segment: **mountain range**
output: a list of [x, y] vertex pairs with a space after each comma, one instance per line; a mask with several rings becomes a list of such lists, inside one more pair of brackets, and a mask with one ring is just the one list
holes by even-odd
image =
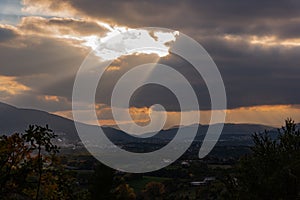
[[[24, 109], [15, 107], [4, 103], [0, 103], [0, 134], [4, 134], [9, 135], [16, 132], [23, 132], [27, 129], [29, 125], [38, 125], [45, 126], [47, 123], [51, 129], [57, 134], [60, 141], [64, 143], [73, 144], [79, 142], [80, 140], [75, 127], [74, 121], [66, 118], [43, 111], [31, 109]], [[225, 142], [237, 145], [247, 145], [251, 143], [251, 135], [255, 132], [261, 132], [268, 129], [275, 133], [274, 127], [252, 124], [225, 124], [219, 142]], [[166, 130], [162, 130], [152, 137], [153, 133], [144, 134], [144, 136], [149, 138], [137, 138], [115, 128], [109, 127], [102, 127], [107, 137], [114, 142], [136, 142], [140, 141], [147, 142], [153, 142], [170, 141], [176, 134], [178, 127], [176, 127]], [[208, 125], [200, 125], [195, 140], [201, 141], [204, 138]], [[182, 127], [184, 131], [188, 131], [194, 126], [198, 126], [198, 124], [190, 126]], [[85, 124], [80, 124], [90, 130], [90, 128], [97, 128], [96, 126]], [[184, 136], [180, 139], [184, 140]]]

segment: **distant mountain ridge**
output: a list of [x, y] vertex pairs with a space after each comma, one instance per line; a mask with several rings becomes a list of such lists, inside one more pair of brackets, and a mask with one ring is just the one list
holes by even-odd
[[[9, 135], [15, 132], [24, 132], [28, 127], [28, 125], [33, 124], [44, 126], [48, 124], [50, 128], [54, 130], [59, 136], [63, 140], [70, 143], [75, 143], [81, 140], [80, 139], [77, 133], [74, 122], [71, 120], [43, 111], [31, 109], [25, 109], [19, 108], [0, 102], [0, 134], [5, 134]], [[243, 140], [247, 145], [251, 139], [251, 135], [255, 132], [260, 132], [266, 130], [274, 130], [274, 128], [269, 126], [250, 124], [225, 124], [221, 136], [220, 141], [229, 141], [232, 143], [239, 143]], [[109, 127], [102, 127], [107, 136], [114, 142], [137, 142], [141, 141], [148, 142], [170, 141], [175, 136], [178, 129], [177, 127], [161, 131], [152, 137], [143, 139], [134, 137], [122, 131]], [[195, 139], [200, 141], [204, 138], [208, 125], [199, 125], [198, 132]], [[88, 131], [97, 127], [96, 126], [81, 124], [82, 126], [86, 126]], [[187, 127], [181, 127], [188, 132], [191, 126], [185, 126]], [[151, 136], [154, 134], [148, 133], [143, 136]], [[184, 136], [180, 139], [185, 140]]]
[[[275, 133], [275, 128], [273, 127], [263, 125], [251, 124], [224, 124], [224, 129], [223, 127], [222, 133], [219, 139], [219, 143], [225, 142], [225, 144], [236, 145], [248, 145], [252, 144], [252, 135], [256, 132], [262, 132], [265, 130], [271, 131], [271, 134], [274, 135]], [[171, 129], [162, 131], [157, 134], [153, 136], [153, 139], [167, 140], [171, 140], [176, 134], [179, 128], [173, 128]], [[197, 134], [194, 140], [197, 141], [202, 141], [204, 138], [206, 133], [209, 126], [210, 125], [199, 125], [198, 129]], [[185, 127], [180, 127], [185, 131], [183, 132], [188, 132], [193, 129], [190, 125]], [[185, 141], [184, 135], [183, 135], [181, 139]], [[145, 134], [151, 136], [151, 132], [150, 134]], [[214, 126], [216, 125], [212, 125], [210, 126]]]
[[[67, 142], [74, 143], [80, 141], [75, 125], [74, 121], [66, 118], [43, 111], [31, 109], [25, 109], [19, 108], [0, 102], [0, 134], [4, 134], [9, 135], [16, 132], [22, 133], [27, 129], [29, 125], [37, 125], [44, 126], [48, 124], [50, 128], [58, 134], [61, 139], [65, 139]], [[107, 127], [103, 127], [103, 128], [111, 140], [126, 140], [128, 135], [121, 131], [111, 128]], [[87, 127], [87, 129], [96, 128], [96, 126], [89, 125], [85, 124], [80, 124]]]

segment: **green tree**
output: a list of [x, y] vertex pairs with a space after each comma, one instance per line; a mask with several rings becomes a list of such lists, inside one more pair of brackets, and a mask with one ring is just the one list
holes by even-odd
[[292, 119], [287, 119], [284, 127], [278, 130], [278, 136], [276, 139], [272, 139], [268, 131], [262, 134], [254, 134], [253, 137], [254, 145], [252, 148], [252, 154], [245, 157], [240, 161], [237, 176], [237, 183], [240, 199], [295, 199], [300, 197], [300, 132], [296, 125]]

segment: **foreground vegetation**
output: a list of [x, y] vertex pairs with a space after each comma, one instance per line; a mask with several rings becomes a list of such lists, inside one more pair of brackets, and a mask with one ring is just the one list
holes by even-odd
[[[67, 155], [60, 153], [60, 149], [52, 142], [56, 135], [49, 127], [31, 126], [22, 134], [16, 133], [10, 136], [0, 136], [0, 199], [60, 199], [64, 200], [73, 199], [114, 199], [127, 200], [142, 199], [146, 200], [159, 199], [287, 199], [295, 199], [300, 198], [300, 132], [293, 120], [287, 119], [285, 127], [279, 130], [277, 138], [271, 137], [268, 132], [253, 134], [253, 140], [254, 144], [244, 156], [240, 157], [217, 158], [217, 156], [209, 156], [202, 161], [187, 154], [171, 165], [161, 170], [145, 174], [131, 174], [119, 172], [102, 165], [87, 153], [72, 155]], [[222, 147], [223, 151], [229, 147]], [[245, 147], [239, 148], [244, 151]]]

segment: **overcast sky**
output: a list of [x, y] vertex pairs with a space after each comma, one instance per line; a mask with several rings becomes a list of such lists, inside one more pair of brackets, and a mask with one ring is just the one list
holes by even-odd
[[[135, 29], [142, 27], [163, 27], [179, 31], [197, 40], [207, 51], [213, 59], [221, 72], [227, 92], [228, 108], [227, 122], [242, 123], [258, 123], [279, 126], [286, 117], [293, 117], [296, 121], [300, 121], [300, 5], [300, 0], [275, 0], [257, 1], [241, 0], [223, 1], [219, 0], [205, 1], [200, 0], [172, 1], [117, 0], [113, 1], [91, 0], [0, 0], [0, 101], [20, 107], [34, 108], [43, 110], [71, 118], [71, 103], [72, 89], [76, 73], [84, 59], [92, 49], [97, 41], [113, 32], [119, 27], [125, 27]], [[194, 72], [187, 62], [173, 55], [161, 57], [155, 54], [147, 55], [140, 54], [123, 56], [115, 60], [100, 83], [96, 99], [99, 117], [105, 125], [113, 124], [110, 108], [110, 97], [113, 86], [122, 75], [133, 66], [147, 62], [155, 62], [171, 65], [189, 79], [201, 101], [200, 106], [204, 116], [201, 123], [208, 123], [208, 111], [210, 107], [207, 89], [201, 78], [195, 76]], [[131, 112], [136, 121], [143, 123], [149, 121], [147, 108], [157, 101], [165, 105], [169, 112], [168, 126], [176, 125], [178, 121], [178, 103], [174, 99], [174, 95], [165, 88], [154, 86], [142, 88], [133, 98]]]

